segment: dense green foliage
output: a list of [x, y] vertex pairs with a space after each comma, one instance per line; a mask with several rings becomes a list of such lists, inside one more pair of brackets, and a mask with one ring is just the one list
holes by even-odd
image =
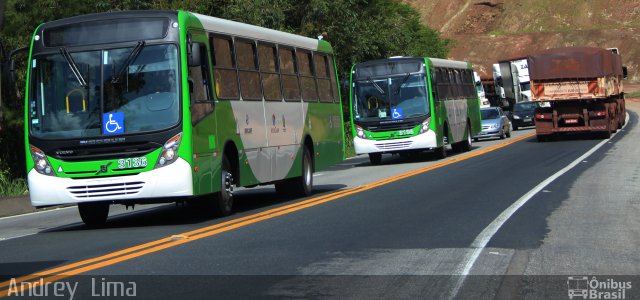
[[[352, 64], [368, 60], [398, 55], [417, 56], [446, 57], [451, 40], [441, 39], [436, 31], [421, 25], [418, 13], [408, 5], [391, 0], [173, 0], [5, 0], [4, 5], [4, 21], [0, 33], [0, 41], [9, 49], [27, 46], [34, 30], [42, 22], [83, 14], [109, 11], [141, 9], [180, 9], [290, 32], [314, 38], [322, 34], [335, 48], [339, 75], [342, 80], [348, 80], [349, 71]], [[2, 100], [5, 118], [0, 143], [0, 169], [10, 168], [14, 177], [24, 176], [24, 159], [22, 137], [22, 101], [5, 87]], [[22, 55], [18, 78], [19, 92], [24, 90], [24, 66], [27, 60]], [[348, 106], [345, 105], [345, 117], [348, 117]]]

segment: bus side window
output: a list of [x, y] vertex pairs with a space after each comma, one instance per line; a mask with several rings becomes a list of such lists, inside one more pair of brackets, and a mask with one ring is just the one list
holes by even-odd
[[217, 99], [224, 99], [235, 100], [239, 99], [238, 79], [233, 41], [231, 37], [215, 35], [210, 38], [210, 44], [212, 44], [215, 88], [215, 94]]
[[329, 75], [327, 56], [322, 54], [317, 53], [314, 57], [317, 80], [318, 86], [319, 98], [321, 102], [332, 102], [333, 100], [331, 87], [331, 83]]
[[189, 66], [189, 73], [191, 100], [194, 101], [210, 101], [210, 90], [208, 60], [208, 53], [205, 44], [201, 43], [195, 43], [196, 47], [198, 47], [200, 52], [201, 61], [200, 65], [194, 66]]
[[281, 80], [280, 81], [279, 67], [277, 63], [277, 51], [275, 46], [260, 43], [258, 47], [259, 61], [260, 71], [263, 91], [265, 100], [282, 101]]
[[284, 95], [285, 101], [300, 101], [301, 97], [300, 92], [300, 87], [297, 74], [296, 63], [296, 58], [294, 49], [290, 48], [283, 47], [279, 47], [280, 69], [282, 76], [283, 93]]
[[312, 56], [310, 51], [304, 50], [298, 50], [297, 53], [298, 62], [300, 79], [302, 87], [302, 97], [304, 101], [314, 102], [318, 100], [318, 95], [314, 75], [312, 61]]
[[209, 66], [209, 54], [205, 43], [194, 42], [194, 47], [198, 48], [190, 51], [199, 51], [200, 64], [195, 66], [189, 66], [189, 79], [191, 102], [191, 117], [192, 125], [194, 125], [203, 119], [213, 111], [213, 105], [211, 93], [211, 88]]
[[471, 70], [466, 70], [466, 75], [465, 84], [467, 87], [467, 97], [476, 97], [477, 93], [475, 85], [475, 80], [473, 74]]
[[447, 92], [446, 99], [451, 99], [455, 98], [454, 89], [455, 81], [453, 77], [452, 71], [449, 69], [446, 70], [447, 82]]
[[339, 102], [339, 95], [338, 90], [337, 75], [334, 68], [334, 60], [332, 56], [328, 56], [329, 74], [328, 74], [330, 78], [331, 84], [331, 89], [333, 102]]
[[444, 69], [439, 68], [437, 69], [436, 70], [436, 75], [437, 79], [436, 80], [437, 98], [440, 102], [441, 101], [445, 99], [447, 95], [447, 83], [448, 81], [443, 70]]
[[454, 72], [455, 76], [456, 92], [456, 98], [459, 99], [464, 95], [464, 91], [462, 85], [461, 74], [461, 70], [455, 70]]
[[449, 94], [447, 98], [449, 99], [453, 99], [457, 98], [457, 91], [455, 75], [453, 70], [451, 69], [448, 70], [449, 80]]
[[254, 41], [236, 40], [236, 47], [238, 71], [240, 82], [240, 91], [243, 100], [262, 100], [262, 93], [260, 81], [260, 75], [258, 69], [256, 45]]

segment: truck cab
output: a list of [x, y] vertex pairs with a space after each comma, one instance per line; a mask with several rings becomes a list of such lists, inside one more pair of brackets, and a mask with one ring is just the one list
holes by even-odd
[[474, 81], [477, 94], [480, 101], [480, 108], [490, 107], [490, 103], [486, 96], [485, 90], [480, 77], [477, 72], [474, 71]]
[[516, 103], [526, 101], [530, 101], [531, 99], [530, 80], [527, 62], [526, 58], [521, 60], [517, 60], [512, 63], [512, 70], [514, 73], [513, 79], [517, 79], [515, 83], [518, 87], [518, 92], [516, 95]]

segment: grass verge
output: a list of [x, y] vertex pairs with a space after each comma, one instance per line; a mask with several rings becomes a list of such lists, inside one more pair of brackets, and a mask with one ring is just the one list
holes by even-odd
[[20, 178], [18, 179], [13, 179], [9, 176], [9, 172], [6, 170], [0, 170], [0, 197], [13, 196], [22, 196], [27, 194], [27, 184], [25, 180]]
[[625, 93], [625, 98], [640, 98], [640, 92], [633, 92], [631, 93]]

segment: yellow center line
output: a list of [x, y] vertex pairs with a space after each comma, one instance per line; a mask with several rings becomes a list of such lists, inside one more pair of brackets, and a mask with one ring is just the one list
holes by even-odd
[[[140, 250], [164, 243], [169, 242], [173, 240], [172, 236], [125, 249], [98, 257], [78, 262], [52, 269], [36, 273], [22, 277], [16, 278], [16, 282], [26, 281], [32, 279], [57, 273], [68, 270], [88, 264], [101, 261], [126, 254], [132, 252]], [[299, 202], [243, 217], [234, 219], [229, 221], [187, 232], [177, 235], [188, 236], [192, 235], [241, 222], [250, 219], [273, 213], [278, 211], [292, 207], [303, 205], [307, 203], [314, 202], [335, 195], [339, 195], [353, 189], [346, 189], [327, 195], [322, 196]], [[9, 286], [10, 281], [0, 283], [0, 288]]]
[[[536, 133], [530, 133], [506, 142], [469, 153], [459, 157], [453, 157], [444, 161], [425, 167], [363, 185], [354, 188], [346, 189], [310, 199], [279, 207], [262, 212], [179, 234], [125, 249], [98, 257], [47, 270], [0, 283], [0, 288], [8, 287], [11, 283], [18, 284], [35, 279], [39, 280], [47, 275], [51, 277], [44, 278], [44, 282], [51, 282], [115, 264], [148, 254], [194, 241], [253, 224], [304, 209], [342, 198], [400, 180], [485, 154], [531, 137]], [[0, 291], [0, 297], [6, 297], [10, 289]], [[180, 237], [180, 239], [173, 238]]]

